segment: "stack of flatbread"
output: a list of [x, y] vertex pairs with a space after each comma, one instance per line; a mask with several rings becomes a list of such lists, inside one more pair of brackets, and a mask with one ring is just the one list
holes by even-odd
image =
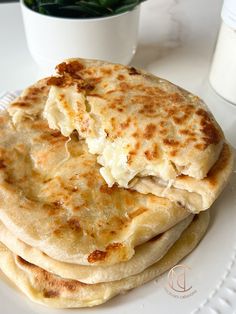
[[92, 60], [73, 59], [58, 65], [56, 75], [42, 80], [27, 89], [0, 116], [0, 268], [28, 297], [37, 302], [54, 307], [81, 307], [98, 305], [117, 295], [140, 285], [158, 276], [174, 266], [195, 248], [207, 229], [209, 218], [209, 208], [224, 188], [232, 171], [233, 159], [231, 148], [227, 143], [220, 128], [201, 100], [197, 97], [164, 80], [134, 68]]

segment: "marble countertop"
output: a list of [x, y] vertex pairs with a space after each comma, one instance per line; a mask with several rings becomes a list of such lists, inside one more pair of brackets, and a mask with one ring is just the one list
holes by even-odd
[[[132, 65], [143, 68], [180, 86], [202, 97], [209, 107], [222, 127], [229, 142], [236, 147], [236, 106], [229, 104], [217, 95], [210, 86], [208, 80], [208, 74], [220, 24], [220, 13], [222, 4], [222, 0], [149, 0], [142, 4], [138, 50], [132, 61]], [[0, 4], [0, 92], [19, 90], [39, 79], [42, 75], [30, 55], [27, 49], [19, 3]], [[192, 313], [198, 314], [223, 313], [235, 314], [236, 306], [235, 294], [229, 295], [233, 299], [232, 304], [224, 299], [218, 297], [217, 292], [222, 282], [222, 271], [229, 263], [229, 252], [232, 253], [227, 241], [223, 244], [225, 232], [232, 239], [234, 225], [218, 232], [221, 227], [229, 221], [234, 221], [230, 216], [222, 215], [220, 220], [214, 222], [215, 230], [213, 241], [215, 249], [211, 251], [207, 248], [204, 252], [215, 253], [216, 259], [212, 257], [216, 264], [211, 263], [212, 269], [207, 269], [210, 279], [206, 281], [202, 280], [201, 288], [195, 299], [186, 299], [183, 303], [179, 303], [174, 299], [170, 299], [168, 305], [177, 313], [190, 313], [188, 309], [193, 305], [198, 307]], [[131, 313], [129, 309], [133, 309], [133, 313], [144, 313], [144, 309], [135, 307], [134, 301], [124, 313]], [[210, 301], [219, 300], [221, 302], [219, 308], [211, 307]], [[29, 304], [29, 310], [32, 305], [32, 313], [42, 313], [34, 304]], [[133, 298], [142, 298], [141, 289]], [[223, 210], [227, 209], [227, 197], [226, 202], [222, 203]], [[204, 258], [201, 256], [198, 264], [205, 263]], [[98, 308], [97, 311], [103, 313], [103, 308]], [[224, 274], [229, 274], [229, 267]], [[148, 287], [156, 287], [154, 283]], [[109, 304], [106, 310], [110, 311]], [[231, 267], [235, 266], [232, 261]], [[221, 250], [219, 254], [219, 243]], [[154, 290], [146, 290], [152, 292]]]
[[[139, 38], [139, 44], [137, 52], [132, 62], [136, 66], [144, 68], [154, 73], [164, 77], [194, 92], [198, 92], [203, 79], [207, 74], [220, 21], [220, 12], [222, 1], [218, 0], [149, 0], [142, 4]], [[0, 41], [1, 45], [0, 54], [0, 63], [1, 73], [5, 73], [0, 78], [0, 91], [4, 90], [21, 89], [33, 82], [40, 77], [40, 73], [37, 67], [34, 63], [27, 49], [19, 3], [9, 3], [7, 4], [0, 4]]]

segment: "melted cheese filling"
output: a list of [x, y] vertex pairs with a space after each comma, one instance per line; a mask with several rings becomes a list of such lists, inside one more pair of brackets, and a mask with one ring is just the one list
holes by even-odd
[[[102, 165], [100, 172], [110, 188], [115, 183], [122, 187], [128, 188], [130, 183], [135, 177], [156, 176], [165, 180], [176, 179], [177, 171], [172, 162], [167, 159], [163, 159], [158, 162], [154, 163], [143, 162], [143, 160], [138, 161], [129, 165], [128, 161], [129, 151], [129, 144], [127, 139], [117, 138], [112, 142], [107, 139], [107, 135], [101, 127], [101, 122], [97, 114], [93, 114], [96, 101], [92, 101], [90, 96], [87, 100], [84, 95], [76, 90], [74, 86], [63, 88], [52, 86], [49, 95], [44, 111], [44, 116], [48, 121], [50, 128], [60, 130], [63, 135], [68, 136], [76, 129], [80, 136], [85, 139], [90, 153], [99, 155], [97, 161]], [[87, 126], [87, 131], [84, 132], [82, 126]], [[85, 106], [88, 100], [90, 100], [89, 105]]]
[[100, 172], [103, 177], [110, 188], [114, 183], [118, 183], [118, 185], [125, 188], [129, 187], [129, 183], [136, 177], [155, 176], [159, 176], [164, 180], [168, 180], [176, 177], [176, 173], [174, 167], [168, 160], [164, 160], [157, 164], [147, 164], [141, 163], [134, 165], [130, 166], [127, 161], [129, 152], [127, 143], [126, 143], [120, 138], [110, 143], [106, 138], [105, 131], [102, 136], [97, 138], [87, 138], [86, 141], [90, 153], [99, 155], [98, 160], [97, 158], [98, 163], [102, 165]]

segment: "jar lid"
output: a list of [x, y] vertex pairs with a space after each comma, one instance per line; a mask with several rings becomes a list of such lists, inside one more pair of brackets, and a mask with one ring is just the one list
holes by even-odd
[[236, 30], [236, 0], [224, 0], [223, 8], [222, 9], [221, 16], [223, 20], [227, 25], [235, 30]]

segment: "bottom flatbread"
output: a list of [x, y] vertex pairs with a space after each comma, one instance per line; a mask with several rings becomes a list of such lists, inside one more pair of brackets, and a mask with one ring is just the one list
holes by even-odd
[[147, 282], [160, 275], [175, 265], [194, 249], [203, 236], [207, 228], [209, 221], [209, 215], [208, 211], [195, 216], [193, 221], [189, 226], [182, 234], [177, 242], [173, 245], [165, 256], [160, 260], [139, 274], [132, 276], [126, 278], [118, 281], [94, 284], [87, 284], [74, 280], [64, 279], [46, 271], [39, 267], [27, 262], [20, 257], [15, 255], [1, 243], [0, 247], [0, 266], [3, 272], [32, 300], [38, 303], [52, 307], [59, 308], [63, 308], [86, 307], [98, 305], [103, 303], [117, 295], [139, 286]]

